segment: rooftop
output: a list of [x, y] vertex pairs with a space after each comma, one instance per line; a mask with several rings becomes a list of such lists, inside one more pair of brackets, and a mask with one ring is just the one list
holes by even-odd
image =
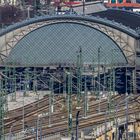
[[122, 24], [131, 28], [135, 30], [140, 27], [140, 14], [138, 14], [124, 10], [114, 9], [109, 9], [107, 10], [95, 13], [90, 14], [90, 15], [98, 17], [98, 16], [102, 18], [106, 18], [106, 19], [114, 21]]

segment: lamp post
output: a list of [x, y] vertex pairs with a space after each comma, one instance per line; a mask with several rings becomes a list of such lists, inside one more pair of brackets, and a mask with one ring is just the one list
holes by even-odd
[[76, 140], [78, 140], [78, 131], [79, 119], [79, 115], [80, 111], [78, 109], [76, 116]]

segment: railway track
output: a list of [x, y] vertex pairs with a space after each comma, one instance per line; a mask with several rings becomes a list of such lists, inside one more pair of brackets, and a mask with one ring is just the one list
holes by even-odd
[[[49, 98], [44, 98], [46, 99], [41, 99], [40, 104], [37, 102], [34, 104], [32, 103], [26, 106], [26, 108], [24, 108], [24, 118], [26, 119], [27, 117], [38, 116], [36, 115], [44, 111], [49, 108]], [[5, 126], [10, 125], [16, 121], [18, 121], [22, 119], [23, 117], [23, 107], [21, 108], [15, 110], [17, 111], [13, 110], [13, 111], [15, 114], [15, 115], [10, 117], [9, 115], [9, 117], [5, 119]], [[58, 102], [64, 99], [60, 97], [59, 99], [58, 97]], [[28, 110], [29, 109], [31, 110]]]
[[[48, 117], [46, 117], [42, 118], [43, 122], [42, 123], [42, 135], [46, 135], [44, 131], [47, 131], [47, 135], [50, 134], [55, 133], [59, 131], [59, 132], [65, 131], [63, 130], [67, 129], [67, 123], [68, 117], [67, 119], [68, 114], [66, 110], [65, 112], [57, 112], [52, 114], [51, 117], [51, 121], [54, 122], [50, 125], [53, 127], [49, 128], [48, 125]], [[92, 120], [96, 120], [96, 122], [100, 122], [100, 123], [105, 119], [104, 117], [104, 113], [99, 115], [98, 114], [96, 119], [95, 117], [97, 113], [97, 110], [96, 110], [99, 105], [99, 102], [96, 102], [92, 103], [92, 101], [89, 105], [89, 109], [90, 111], [86, 114], [89, 116], [93, 115]], [[36, 114], [38, 114], [45, 110], [44, 109], [44, 107], [43, 109], [35, 111], [34, 112], [34, 108], [30, 113], [25, 114], [25, 122], [31, 126], [29, 127], [34, 127], [37, 120]], [[13, 129], [12, 132], [16, 133], [21, 131], [22, 129], [22, 124], [17, 124], [20, 122], [22, 118], [17, 117], [18, 120], [15, 120], [14, 123], [17, 123]], [[88, 119], [89, 118], [85, 119], [83, 117], [81, 125], [81, 129], [82, 128], [89, 126], [91, 123], [95, 123]], [[101, 107], [101, 111], [103, 111], [107, 110], [108, 105], [108, 101], [107, 100], [103, 100], [100, 104]], [[115, 96], [111, 99], [113, 100], [117, 103], [121, 101], [119, 100], [124, 100], [125, 96]], [[12, 118], [9, 119], [10, 122], [5, 125], [5, 132], [8, 133], [10, 128], [10, 125], [13, 123]], [[77, 116], [76, 115], [77, 109], [73, 110], [73, 116]], [[125, 106], [125, 103], [120, 104], [120, 105], [123, 111], [123, 107]], [[43, 99], [39, 102], [42, 104], [42, 101], [48, 101], [48, 97], [47, 99]], [[80, 117], [82, 117], [83, 111], [82, 109], [80, 112]], [[131, 104], [134, 103], [134, 99], [132, 99]], [[45, 109], [48, 109], [48, 103], [46, 107]], [[25, 108], [31, 107], [31, 105], [29, 105]], [[82, 126], [83, 122], [85, 122], [85, 125], [83, 125]], [[63, 98], [59, 98], [62, 100], [59, 100], [63, 102], [62, 99]], [[61, 131], [61, 127], [63, 128], [62, 131]], [[58, 124], [58, 126], [54, 125], [57, 124]], [[136, 95], [135, 100], [137, 97]], [[64, 116], [64, 118], [61, 117]], [[41, 107], [42, 109], [42, 106], [40, 106]], [[99, 121], [98, 119], [99, 117]], [[21, 115], [22, 117], [22, 114]]]
[[[94, 106], [94, 107], [92, 106], [94, 105], [90, 105], [89, 109], [90, 108], [93, 108], [99, 106], [98, 105], [97, 102]], [[107, 101], [105, 101], [101, 103], [101, 106], [104, 106], [104, 103]], [[60, 114], [60, 115], [64, 113], [62, 113], [57, 113], [56, 115], [58, 116]], [[53, 115], [55, 115], [54, 113]], [[96, 109], [94, 109], [94, 110], [95, 110]], [[25, 114], [25, 116], [26, 116], [26, 115]], [[33, 119], [33, 118], [32, 117], [32, 119]]]
[[[41, 100], [41, 103], [43, 104], [43, 108], [42, 105], [41, 106], [40, 104], [38, 110], [35, 104], [33, 107], [33, 103], [30, 105], [26, 106], [26, 108], [24, 110], [24, 117], [26, 121], [26, 118], [33, 116], [31, 117], [34, 117], [30, 119], [33, 120], [31, 119], [36, 118], [35, 114], [37, 114], [41, 113], [42, 109], [44, 113], [45, 110], [43, 109], [48, 109], [49, 106], [48, 101], [49, 103], [48, 99], [49, 98]], [[10, 125], [16, 121], [21, 120], [23, 116], [23, 113], [21, 113], [17, 116], [11, 117], [8, 119], [6, 119], [5, 124], [5, 126]], [[97, 105], [97, 103], [96, 103], [92, 104], [88, 107], [91, 108], [93, 108], [91, 107]], [[30, 108], [31, 107], [32, 107], [32, 111], [31, 109], [30, 112], [26, 112], [26, 109]], [[16, 111], [21, 110], [24, 108], [19, 108], [21, 109], [16, 109]], [[106, 102], [106, 101], [105, 99], [102, 103], [102, 104]], [[60, 112], [56, 114], [57, 115], [59, 115], [60, 114]], [[56, 100], [60, 101], [61, 99], [60, 100], [58, 99]], [[12, 111], [15, 112], [15, 110]], [[63, 112], [61, 113], [62, 114], [63, 114]]]
[[[58, 123], [51, 126], [51, 128], [50, 128], [46, 126], [42, 126], [42, 136], [50, 135], [51, 134], [58, 133], [58, 132], [62, 134], [65, 133], [67, 133], [67, 122], [65, 121], [61, 122], [63, 123]], [[79, 129], [85, 128], [91, 126], [98, 125], [96, 124], [100, 123], [98, 124], [106, 122], [105, 121], [105, 114], [103, 113], [104, 114], [99, 114], [96, 116], [85, 119], [81, 118], [79, 124]], [[130, 112], [128, 113], [129, 115], [135, 113], [139, 111], [139, 109], [138, 108], [134, 108], [128, 111]], [[118, 115], [116, 116], [121, 117], [125, 115], [125, 110], [120, 110], [122, 111], [118, 111]], [[29, 140], [35, 138], [35, 134], [31, 136], [29, 136], [23, 140]], [[108, 118], [109, 119], [113, 119], [114, 117], [113, 115]], [[75, 130], [75, 126], [73, 129]], [[73, 123], [75, 123], [74, 121]]]

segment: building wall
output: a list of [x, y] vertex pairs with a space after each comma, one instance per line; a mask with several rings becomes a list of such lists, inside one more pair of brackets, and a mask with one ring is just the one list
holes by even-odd
[[[139, 122], [131, 123], [129, 124], [128, 128], [128, 132], [135, 132], [136, 136], [136, 140], [140, 140], [140, 122], [138, 121]], [[116, 131], [117, 130], [111, 130], [107, 132], [107, 140], [113, 140], [112, 133]], [[105, 135], [104, 134], [96, 138], [96, 140], [104, 140], [105, 139]]]
[[0, 0], [0, 5], [7, 4], [8, 3], [14, 5], [16, 5], [18, 1], [16, 0]]

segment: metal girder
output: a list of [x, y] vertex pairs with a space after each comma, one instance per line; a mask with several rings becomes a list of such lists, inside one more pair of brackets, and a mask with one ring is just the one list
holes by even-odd
[[127, 59], [128, 63], [128, 64], [133, 65], [135, 64], [135, 58], [134, 60], [135, 55], [135, 51], [134, 46], [130, 46], [127, 42], [127, 40], [124, 40], [120, 35], [116, 34], [114, 30], [113, 30], [109, 27], [103, 25], [100, 25], [96, 26], [97, 29], [103, 32], [107, 35], [114, 41], [116, 42], [116, 43], [120, 48], [124, 54]]
[[[127, 60], [129, 65], [133, 66], [135, 63], [135, 46], [130, 46], [127, 42], [127, 40], [123, 39], [121, 36], [121, 35], [116, 34], [115, 30], [112, 28], [111, 27], [96, 23], [95, 23], [88, 21], [84, 20], [86, 21], [75, 19], [59, 19], [61, 20], [55, 19], [57, 20], [49, 20], [41, 22], [37, 22], [21, 28], [16, 30], [18, 30], [17, 33], [15, 29], [15, 31], [11, 31], [13, 32], [11, 38], [7, 37], [7, 33], [5, 36], [5, 44], [1, 49], [0, 51], [2, 62], [5, 62], [6, 58], [9, 54], [10, 52], [22, 38], [34, 30], [35, 30], [41, 27], [55, 23], [73, 23], [82, 24], [86, 26], [89, 26], [102, 32], [115, 42], [123, 53]], [[119, 32], [121, 32], [120, 30]]]

